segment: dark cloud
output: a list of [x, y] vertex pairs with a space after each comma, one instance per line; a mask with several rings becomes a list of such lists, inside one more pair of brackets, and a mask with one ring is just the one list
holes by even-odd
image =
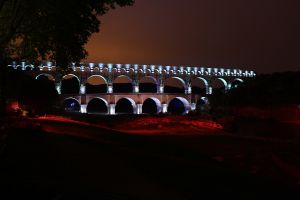
[[173, 65], [216, 66], [247, 68], [262, 72], [284, 71], [291, 70], [300, 70], [300, 14], [299, 10], [300, 2], [295, 0], [211, 0], [136, 0], [136, 4], [131, 7], [117, 9], [102, 17], [102, 23], [101, 32], [93, 36], [87, 46], [90, 55], [88, 61], [97, 61], [119, 63], [137, 63]]

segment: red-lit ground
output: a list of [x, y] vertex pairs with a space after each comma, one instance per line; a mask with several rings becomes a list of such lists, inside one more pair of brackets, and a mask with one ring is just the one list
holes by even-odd
[[[210, 120], [187, 116], [177, 117], [149, 117], [126, 119], [113, 118], [107, 121], [102, 119], [96, 120], [92, 124], [68, 118], [53, 116], [46, 116], [38, 118], [25, 118], [13, 119], [12, 127], [1, 139], [2, 144], [0, 154], [0, 187], [12, 196], [41, 199], [171, 199], [199, 199], [207, 195], [211, 198], [218, 197], [234, 199], [266, 199], [278, 197], [285, 199], [289, 199], [295, 196], [300, 198], [300, 138], [295, 135], [299, 127], [294, 125], [287, 129], [287, 125], [271, 121], [238, 121], [238, 125], [232, 125], [232, 119], [223, 119], [219, 121], [224, 127]], [[295, 130], [293, 134], [283, 130]]]
[[[223, 128], [221, 125], [211, 120], [200, 119], [194, 119], [188, 118], [181, 116], [170, 116], [162, 118], [152, 117], [145, 117], [118, 122], [114, 127], [110, 127], [104, 123], [94, 124], [73, 120], [69, 118], [57, 116], [43, 116], [36, 119], [32, 119], [39, 121], [54, 121], [87, 126], [106, 129], [110, 131], [114, 131], [132, 134], [161, 135], [196, 135], [217, 134], [221, 132]], [[44, 129], [48, 131], [52, 131], [53, 127], [44, 125]]]
[[222, 126], [211, 120], [207, 120], [201, 119], [203, 120], [187, 118], [182, 116], [169, 116], [164, 118], [150, 117], [146, 117], [134, 119], [135, 120], [124, 121], [118, 124], [115, 128], [118, 130], [123, 131], [128, 133], [141, 134], [156, 134], [177, 135], [196, 135], [217, 134], [222, 130]]

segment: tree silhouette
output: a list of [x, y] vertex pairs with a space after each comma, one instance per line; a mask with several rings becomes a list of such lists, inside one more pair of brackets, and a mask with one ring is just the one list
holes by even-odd
[[92, 34], [99, 31], [100, 21], [98, 17], [104, 14], [111, 9], [115, 9], [118, 6], [122, 7], [132, 5], [135, 0], [0, 0], [0, 119], [5, 111], [5, 104], [7, 96], [5, 87], [6, 83], [7, 74], [4, 68], [11, 60], [24, 60], [32, 62], [38, 62], [45, 59], [56, 61], [56, 65], [62, 70], [66, 69], [68, 65], [71, 61], [78, 62], [87, 56], [87, 51], [83, 48]]
[[4, 61], [25, 59], [33, 62], [38, 60], [49, 59], [55, 60], [57, 65], [64, 68], [72, 61], [78, 62], [87, 56], [87, 51], [83, 48], [92, 34], [99, 31], [100, 21], [98, 17], [104, 14], [109, 10], [121, 6], [133, 5], [134, 0], [25, 0], [0, 0], [0, 45], [1, 53], [0, 64], [5, 64]]

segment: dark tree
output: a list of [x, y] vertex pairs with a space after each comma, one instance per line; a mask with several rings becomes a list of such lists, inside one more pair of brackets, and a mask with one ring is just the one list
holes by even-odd
[[55, 60], [58, 66], [64, 68], [72, 61], [77, 62], [86, 57], [87, 53], [84, 46], [92, 34], [99, 31], [100, 21], [98, 17], [104, 14], [109, 10], [121, 6], [133, 5], [134, 0], [0, 0], [0, 39], [1, 59], [3, 65], [5, 61], [13, 60], [25, 59], [33, 62], [38, 60], [49, 59]]
[[7, 93], [5, 89], [7, 74], [4, 68], [11, 60], [24, 60], [32, 62], [38, 62], [42, 60], [52, 60], [56, 61], [56, 65], [62, 69], [66, 68], [71, 61], [78, 62], [87, 56], [87, 51], [83, 48], [92, 34], [99, 31], [100, 21], [98, 17], [106, 13], [106, 12], [119, 6], [128, 6], [133, 4], [135, 0], [0, 0], [0, 118], [4, 115]]

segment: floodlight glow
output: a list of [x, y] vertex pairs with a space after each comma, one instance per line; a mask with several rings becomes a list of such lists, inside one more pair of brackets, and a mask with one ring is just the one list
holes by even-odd
[[159, 65], [158, 70], [159, 68], [159, 72], [161, 72], [163, 67], [162, 65]]
[[231, 73], [230, 69], [227, 69], [226, 71], [226, 75], [229, 76], [231, 75]]
[[211, 68], [207, 68], [208, 75], [209, 74], [211, 74], [212, 69]]
[[89, 67], [92, 69], [93, 69], [95, 64], [93, 63], [89, 63]]
[[245, 72], [246, 78], [249, 74], [248, 70], [247, 69]]
[[212, 90], [213, 91], [212, 87], [209, 87], [208, 94], [212, 94]]
[[85, 94], [86, 90], [86, 86], [82, 84], [81, 83], [80, 90], [80, 94]]
[[85, 68], [84, 63], [80, 63], [80, 69], [83, 73], [85, 69], [83, 68]]
[[238, 75], [241, 76], [242, 76], [242, 70], [239, 69], [238, 71]]
[[189, 85], [187, 92], [189, 94], [193, 93], [192, 92], [192, 89]]
[[168, 109], [168, 104], [162, 104], [162, 113], [167, 113]]
[[[227, 85], [227, 89], [231, 89], [232, 86], [231, 83], [228, 83]], [[238, 85], [234, 85], [235, 89], [237, 86]]]
[[49, 69], [52, 65], [52, 62], [48, 61], [47, 64], [47, 65]]
[[115, 108], [116, 104], [110, 104], [109, 107], [109, 114], [111, 115], [115, 115]]
[[12, 67], [15, 69], [17, 69], [17, 65], [16, 61], [13, 61], [12, 63]]
[[159, 86], [159, 93], [164, 93], [164, 86]]
[[108, 93], [111, 93], [109, 94], [113, 93], [113, 86], [108, 86]]
[[134, 91], [135, 93], [139, 93], [139, 86], [134, 86]]
[[87, 105], [86, 104], [82, 104], [80, 110], [81, 113], [87, 113]]
[[151, 65], [150, 67], [152, 72], [154, 71], [155, 67], [155, 65]]
[[60, 93], [61, 95], [61, 87], [62, 86], [58, 85], [57, 84], [56, 89], [59, 95]]
[[197, 110], [196, 109], [196, 103], [191, 103], [191, 104], [190, 108], [191, 106], [191, 111]]
[[104, 64], [103, 63], [99, 63], [98, 65], [100, 69], [102, 69]]
[[137, 104], [137, 113], [135, 114], [142, 114], [142, 104]]

